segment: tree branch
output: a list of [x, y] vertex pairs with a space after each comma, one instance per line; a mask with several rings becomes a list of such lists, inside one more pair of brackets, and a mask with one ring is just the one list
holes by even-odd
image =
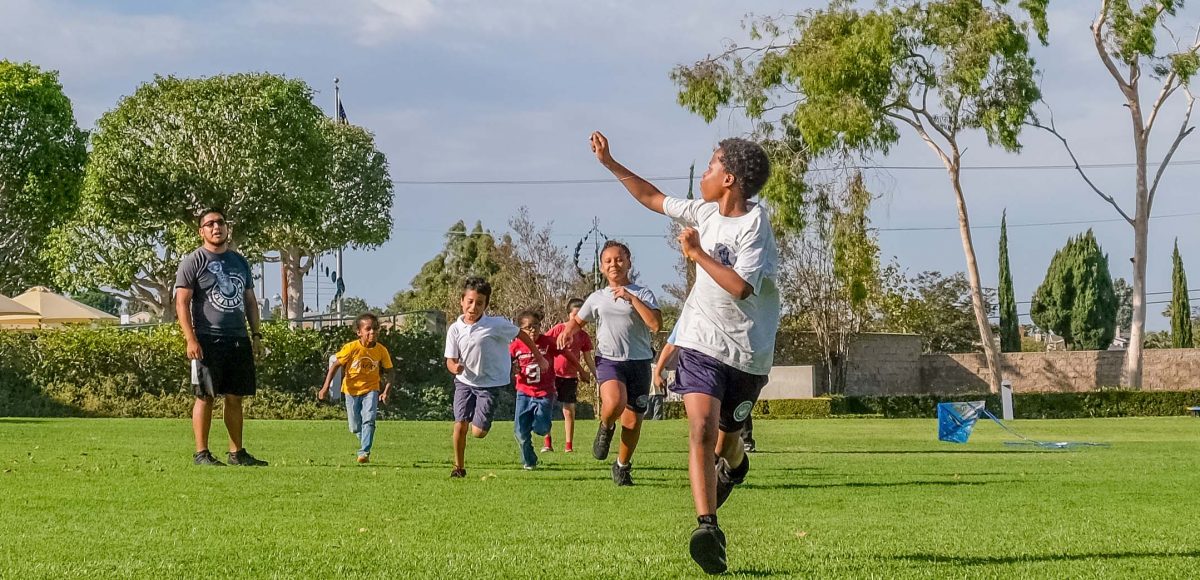
[[1066, 138], [1061, 135], [1056, 129], [1054, 125], [1053, 115], [1052, 110], [1050, 113], [1051, 117], [1049, 126], [1044, 125], [1035, 121], [1029, 125], [1040, 128], [1045, 130], [1060, 140], [1068, 153], [1076, 170], [1093, 191], [1104, 200], [1113, 206], [1116, 210], [1130, 225], [1134, 225], [1134, 220], [1122, 209], [1112, 196], [1106, 194], [1098, 188], [1094, 182], [1090, 179], [1082, 167], [1070, 146]]
[[1149, 190], [1147, 202], [1147, 213], [1152, 207], [1157, 188], [1162, 177], [1171, 159], [1177, 150], [1180, 144], [1187, 136], [1191, 134], [1195, 127], [1188, 127], [1195, 102], [1195, 98], [1189, 90], [1185, 88], [1185, 92], [1188, 99], [1184, 117], [1181, 123], [1179, 131], [1170, 148], [1161, 162], [1158, 168], [1152, 184]]
[[1120, 89], [1125, 96], [1129, 99], [1131, 89], [1129, 85], [1120, 73], [1110, 55], [1104, 45], [1104, 23], [1109, 11], [1109, 4], [1108, 0], [1103, 0], [1100, 11], [1091, 28], [1095, 46], [1100, 57], [1107, 70], [1117, 83]]

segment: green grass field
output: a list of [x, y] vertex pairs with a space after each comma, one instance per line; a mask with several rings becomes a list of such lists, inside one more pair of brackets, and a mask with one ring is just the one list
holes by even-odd
[[[248, 448], [273, 464], [266, 469], [192, 467], [189, 423], [181, 420], [52, 420], [0, 418], [0, 539], [0, 577], [445, 578], [672, 578], [701, 576], [685, 550], [694, 521], [686, 471], [686, 430], [683, 421], [648, 423], [634, 466], [635, 488], [614, 488], [607, 467], [588, 454], [595, 422], [582, 422], [577, 454], [544, 454], [542, 469], [522, 472], [510, 423], [498, 423], [488, 439], [468, 443], [468, 478], [449, 480], [449, 423], [388, 422], [380, 424], [372, 465], [354, 465], [355, 440], [341, 422], [253, 421], [248, 426]], [[980, 424], [969, 445], [937, 443], [934, 420], [865, 420], [760, 421], [752, 473], [719, 514], [730, 543], [730, 574], [751, 577], [866, 578], [926, 577], [1033, 578], [1179, 578], [1200, 577], [1200, 420], [1189, 418], [1016, 421], [1017, 428], [1036, 438], [1111, 442], [1113, 447], [1054, 452], [1004, 446], [1007, 436], [994, 424]], [[224, 429], [214, 425], [214, 450], [223, 450]]]

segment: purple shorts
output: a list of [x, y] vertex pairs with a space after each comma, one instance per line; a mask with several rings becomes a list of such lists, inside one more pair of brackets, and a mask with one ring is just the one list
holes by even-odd
[[736, 432], [742, 429], [762, 389], [768, 383], [768, 375], [755, 375], [739, 370], [705, 354], [687, 348], [679, 347], [676, 381], [670, 390], [681, 395], [694, 394], [706, 394], [721, 401], [720, 419], [719, 424], [720, 430], [729, 433]]
[[625, 386], [627, 401], [626, 407], [638, 413], [644, 413], [647, 409], [652, 370], [650, 360], [616, 361], [596, 356], [596, 368], [597, 381], [600, 385], [608, 381], [618, 381]]
[[484, 431], [489, 431], [492, 424], [497, 395], [496, 390], [501, 387], [490, 388], [472, 387], [455, 379], [454, 383], [453, 412], [455, 421], [468, 421], [473, 425]]

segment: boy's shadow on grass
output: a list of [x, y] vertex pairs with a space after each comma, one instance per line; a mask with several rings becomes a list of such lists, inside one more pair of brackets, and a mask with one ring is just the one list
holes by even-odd
[[37, 424], [50, 422], [50, 419], [32, 418], [6, 417], [0, 417], [0, 424]]
[[772, 570], [764, 570], [749, 568], [746, 569], [730, 570], [726, 573], [730, 576], [739, 577], [768, 577], [784, 575], [792, 575], [785, 572], [780, 572]]
[[959, 450], [945, 449], [937, 450], [861, 450], [829, 451], [813, 450], [790, 452], [799, 454], [803, 453], [840, 455], [847, 454], [853, 455], [860, 454], [874, 455], [913, 454], [950, 454], [963, 455], [986, 454], [1017, 454], [1040, 453], [1052, 453], [1053, 451], [1038, 449], [1013, 449], [991, 450], [977, 450], [965, 449]]
[[931, 563], [944, 563], [967, 566], [1017, 564], [1017, 563], [1098, 560], [1118, 560], [1142, 558], [1200, 558], [1200, 551], [1194, 550], [1185, 552], [1136, 552], [1130, 551], [1107, 553], [1067, 554], [1053, 554], [1014, 556], [948, 556], [940, 554], [930, 554], [922, 553], [893, 556], [889, 559]]
[[958, 486], [981, 486], [1005, 483], [1018, 483], [1022, 480], [1005, 479], [1007, 480], [973, 481], [951, 480], [924, 480], [893, 482], [852, 482], [830, 483], [794, 483], [774, 484], [746, 483], [739, 485], [739, 488], [746, 489], [775, 490], [789, 490], [835, 488], [880, 488], [918, 486], [941, 486], [945, 487]]

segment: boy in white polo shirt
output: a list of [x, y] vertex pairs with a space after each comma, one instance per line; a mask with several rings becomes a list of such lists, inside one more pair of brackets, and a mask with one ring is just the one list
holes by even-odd
[[514, 337], [525, 344], [532, 352], [541, 372], [546, 372], [550, 367], [531, 337], [506, 318], [485, 315], [492, 291], [490, 284], [482, 278], [472, 277], [465, 280], [461, 301], [462, 315], [448, 328], [444, 353], [447, 369], [455, 375], [453, 409], [455, 422], [452, 433], [454, 452], [454, 467], [451, 473], [452, 478], [465, 478], [465, 449], [468, 426], [473, 438], [484, 438], [491, 427], [495, 407], [496, 388], [510, 384], [512, 370], [509, 346]]
[[770, 172], [769, 159], [760, 145], [744, 139], [728, 139], [721, 141], [700, 181], [702, 200], [687, 200], [665, 197], [657, 188], [613, 160], [606, 137], [596, 131], [590, 138], [595, 157], [616, 176], [638, 202], [652, 210], [667, 215], [685, 226], [679, 237], [682, 252], [698, 265], [696, 281], [677, 322], [675, 344], [679, 354], [675, 390], [683, 396], [690, 427], [689, 446], [689, 476], [699, 524], [690, 540], [690, 556], [710, 575], [727, 570], [725, 537], [717, 522], [716, 511], [737, 484], [743, 481], [750, 466], [739, 435], [772, 367], [776, 331], [779, 325], [780, 305], [777, 284], [778, 253], [768, 215], [763, 205], [751, 201], [766, 183]]

